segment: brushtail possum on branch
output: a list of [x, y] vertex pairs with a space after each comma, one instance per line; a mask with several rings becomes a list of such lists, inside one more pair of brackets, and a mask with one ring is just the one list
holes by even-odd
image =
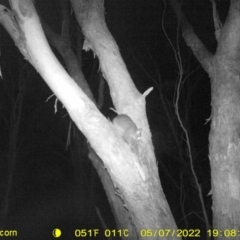
[[121, 137], [123, 137], [123, 138], [127, 144], [131, 146], [139, 141], [141, 137], [141, 128], [140, 130], [129, 116], [124, 114], [121, 114], [119, 115], [113, 119], [113, 123], [114, 127]]

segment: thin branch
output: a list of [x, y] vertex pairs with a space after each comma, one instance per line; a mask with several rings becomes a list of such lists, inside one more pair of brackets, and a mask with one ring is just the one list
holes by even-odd
[[213, 56], [206, 48], [201, 41], [197, 36], [194, 31], [191, 25], [186, 18], [181, 9], [181, 5], [179, 5], [178, 0], [169, 0], [171, 6], [175, 13], [180, 25], [182, 31], [182, 35], [186, 43], [192, 50], [195, 56], [201, 64], [203, 68], [204, 68], [206, 72], [209, 72], [209, 68], [211, 68], [211, 60]]
[[211, 4], [212, 2], [213, 19], [215, 31], [215, 35], [217, 42], [219, 39], [219, 38], [222, 26], [221, 19], [220, 21], [219, 15], [218, 13], [216, 4], [215, 0], [210, 0]]

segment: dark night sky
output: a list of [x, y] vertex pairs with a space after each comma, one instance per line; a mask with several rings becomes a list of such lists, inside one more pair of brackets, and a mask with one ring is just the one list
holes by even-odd
[[[120, 49], [123, 58], [138, 90], [142, 93], [154, 85], [154, 90], [147, 98], [147, 111], [159, 166], [161, 179], [163, 187], [178, 226], [182, 228], [186, 227], [179, 205], [180, 194], [179, 187], [174, 184], [179, 181], [179, 172], [185, 176], [186, 204], [186, 214], [192, 228], [199, 228], [203, 224], [197, 214], [191, 214], [199, 211], [195, 198], [197, 194], [195, 189], [191, 184], [191, 177], [189, 173], [189, 163], [184, 166], [179, 163], [178, 156], [173, 152], [178, 152], [171, 129], [174, 125], [179, 139], [185, 138], [174, 116], [169, 122], [157, 89], [160, 82], [164, 98], [171, 113], [173, 112], [174, 87], [177, 81], [179, 72], [173, 49], [165, 35], [167, 32], [168, 37], [175, 49], [179, 46], [183, 63], [185, 80], [179, 105], [181, 114], [192, 137], [192, 146], [194, 150], [195, 167], [205, 196], [205, 202], [210, 210], [211, 202], [206, 194], [210, 191], [210, 181], [208, 157], [208, 136], [210, 124], [205, 124], [210, 115], [210, 82], [208, 76], [203, 70], [191, 51], [186, 45], [181, 36], [176, 19], [169, 5], [159, 0], [144, 1], [136, 0], [105, 0], [106, 22]], [[82, 151], [83, 158], [80, 165], [81, 185], [80, 190], [77, 184], [75, 168], [75, 162], [70, 159], [70, 150], [66, 150], [68, 128], [70, 120], [67, 113], [59, 102], [58, 106], [59, 112], [54, 113], [54, 97], [47, 101], [48, 97], [52, 94], [49, 88], [32, 67], [25, 61], [4, 29], [0, 25], [0, 34], [1, 66], [3, 77], [0, 81], [0, 129], [1, 135], [0, 148], [2, 165], [7, 166], [6, 154], [9, 148], [10, 119], [12, 107], [11, 96], [15, 98], [19, 92], [18, 86], [20, 71], [26, 81], [26, 91], [24, 95], [22, 112], [19, 132], [17, 136], [17, 161], [14, 173], [14, 180], [10, 204], [10, 216], [7, 222], [7, 226], [15, 227], [18, 222], [27, 222], [19, 225], [24, 228], [25, 224], [40, 224], [35, 218], [31, 219], [33, 214], [47, 215], [41, 217], [48, 223], [57, 224], [63, 227], [79, 227], [79, 224], [89, 228], [100, 227], [100, 223], [96, 215], [95, 206], [99, 208], [107, 223], [111, 228], [112, 217], [109, 209], [106, 205], [106, 199], [99, 183], [97, 175], [86, 157], [86, 152]], [[194, 31], [212, 54], [216, 50], [217, 44], [214, 38], [211, 4], [209, 0], [184, 0], [182, 6], [184, 13], [194, 28]], [[45, 1], [35, 0], [39, 14], [55, 31], [59, 32], [61, 27], [58, 0]], [[83, 73], [95, 93], [98, 85], [92, 80], [97, 74], [92, 53], [83, 53]], [[222, 21], [226, 18], [229, 2], [230, 1], [217, 1], [219, 13]], [[102, 111], [107, 117], [111, 103], [106, 87], [106, 101]], [[1, 173], [1, 191], [5, 189], [7, 167], [3, 167]], [[75, 38], [76, 26], [76, 21], [72, 12], [71, 19], [71, 35]], [[49, 205], [55, 201], [60, 202], [58, 207], [63, 210], [60, 214], [58, 208], [49, 210]], [[184, 157], [187, 163], [186, 145], [182, 140], [181, 145], [185, 153]], [[22, 219], [18, 217], [26, 211], [31, 217]], [[57, 212], [59, 217], [53, 218], [49, 211]], [[39, 206], [39, 212], [31, 213], [31, 209], [35, 209]], [[76, 217], [79, 213], [83, 216], [80, 220]], [[67, 211], [67, 217], [62, 213]], [[6, 3], [1, 0], [0, 4]]]

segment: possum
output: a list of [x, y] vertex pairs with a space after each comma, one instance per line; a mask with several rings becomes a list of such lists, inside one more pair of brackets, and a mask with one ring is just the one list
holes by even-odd
[[137, 143], [140, 140], [141, 136], [141, 129], [139, 129], [130, 117], [124, 114], [121, 114], [119, 115], [113, 119], [113, 123], [114, 127], [119, 134], [125, 141], [128, 145], [132, 145]]

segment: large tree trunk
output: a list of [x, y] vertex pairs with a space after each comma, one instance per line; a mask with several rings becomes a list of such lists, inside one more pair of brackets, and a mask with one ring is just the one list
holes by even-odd
[[240, 225], [240, 176], [239, 172], [240, 168], [240, 96], [239, 92], [240, 86], [239, 61], [237, 65], [235, 60], [228, 61], [224, 58], [219, 57], [214, 60], [214, 70], [211, 74], [212, 84], [212, 117], [211, 130], [209, 139], [210, 143], [210, 158], [212, 178], [213, 210], [214, 218], [213, 220], [214, 228], [219, 229], [237, 229]]
[[[73, 120], [88, 140], [91, 146], [104, 164], [95, 164], [100, 177], [109, 176], [109, 180], [104, 186], [108, 193], [108, 197], [120, 228], [129, 230], [128, 239], [159, 239], [158, 233], [164, 239], [176, 239], [175, 234], [169, 233], [168, 229], [175, 230], [176, 226], [161, 186], [149, 128], [146, 116], [145, 99], [149, 91], [142, 95], [136, 90], [114, 40], [107, 28], [105, 23], [103, 1], [95, 0], [72, 1], [73, 8], [86, 39], [84, 49], [92, 49], [99, 58], [101, 69], [109, 85], [114, 105], [119, 114], [124, 114], [131, 117], [133, 126], [137, 126], [135, 130], [141, 130], [141, 138], [132, 145], [119, 135], [116, 128], [100, 113], [95, 105], [69, 76], [53, 54], [46, 40], [31, 0], [11, 1], [11, 5], [16, 18], [12, 17], [13, 12], [3, 7], [0, 9], [2, 16], [1, 22], [5, 27], [26, 59], [33, 65], [55, 94], [62, 102]], [[159, 229], [167, 229], [165, 233], [156, 231]], [[147, 233], [144, 229], [150, 229]]]

